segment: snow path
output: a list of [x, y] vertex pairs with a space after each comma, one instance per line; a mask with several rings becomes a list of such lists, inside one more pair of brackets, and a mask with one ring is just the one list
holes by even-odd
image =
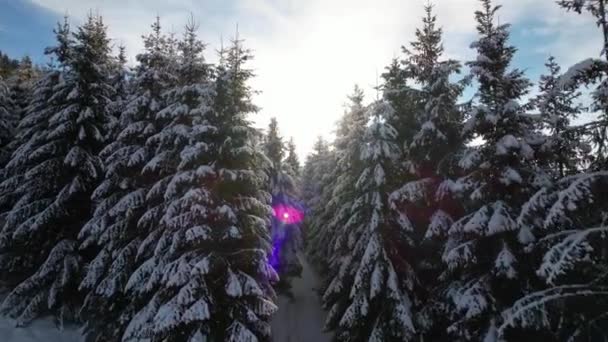
[[51, 319], [43, 319], [35, 321], [25, 328], [16, 328], [13, 320], [2, 318], [0, 321], [0, 341], [5, 342], [81, 342], [83, 339], [78, 331], [73, 327], [66, 327], [66, 329], [62, 331], [59, 330]]
[[305, 259], [302, 255], [298, 255], [303, 267], [302, 278], [294, 278], [292, 281], [292, 290], [295, 297], [295, 301], [291, 302], [286, 296], [279, 296], [277, 304], [279, 308], [272, 322], [273, 340], [276, 342], [331, 342], [331, 335], [323, 332], [323, 328], [326, 314], [322, 308], [318, 296], [314, 290], [318, 285], [318, 279]]

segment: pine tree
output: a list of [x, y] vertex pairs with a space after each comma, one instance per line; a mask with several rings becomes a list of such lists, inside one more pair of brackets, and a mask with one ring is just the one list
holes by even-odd
[[417, 261], [417, 274], [422, 284], [423, 292], [418, 297], [427, 298], [418, 317], [421, 329], [431, 340], [437, 340], [444, 332], [441, 326], [448, 314], [441, 309], [445, 308], [438, 300], [438, 293], [446, 282], [438, 281], [443, 268], [440, 250], [451, 224], [462, 214], [460, 206], [450, 193], [445, 191], [456, 174], [458, 168], [455, 161], [457, 153], [463, 149], [463, 141], [460, 135], [461, 129], [462, 115], [457, 105], [457, 101], [463, 90], [463, 83], [451, 83], [450, 77], [460, 72], [460, 64], [453, 60], [441, 60], [443, 53], [442, 38], [442, 29], [437, 27], [432, 5], [426, 5], [422, 28], [416, 30], [416, 40], [411, 43], [411, 49], [404, 49], [407, 57], [405, 64], [407, 69], [420, 88], [419, 94], [421, 111], [416, 114], [419, 130], [411, 138], [405, 149], [406, 159], [410, 170], [414, 173], [411, 181], [406, 183], [391, 195], [391, 200], [394, 206], [407, 215], [415, 226], [412, 236], [418, 245], [413, 260]]
[[523, 254], [522, 249], [533, 237], [528, 229], [519, 229], [515, 221], [520, 207], [532, 192], [539, 176], [533, 167], [535, 143], [542, 141], [534, 131], [530, 116], [526, 114], [518, 102], [527, 91], [529, 82], [518, 69], [509, 69], [516, 48], [508, 44], [509, 28], [507, 24], [495, 25], [495, 18], [500, 6], [493, 6], [490, 0], [481, 0], [482, 10], [475, 12], [479, 37], [471, 46], [477, 51], [477, 59], [467, 63], [475, 80], [479, 83], [478, 100], [464, 126], [464, 133], [470, 137], [477, 136], [485, 140], [481, 146], [471, 147], [462, 157], [458, 164], [469, 173], [450, 186], [452, 190], [464, 197], [468, 214], [453, 223], [448, 232], [443, 258], [450, 272], [447, 279], [451, 280], [446, 295], [453, 311], [452, 323], [447, 330], [452, 336], [465, 340], [495, 340], [497, 332], [496, 326], [502, 323], [501, 312], [528, 291], [534, 276], [533, 266], [522, 260]]
[[113, 107], [117, 102], [112, 103], [113, 113], [123, 107], [114, 138], [100, 153], [106, 167], [104, 180], [92, 194], [96, 205], [92, 217], [80, 233], [81, 248], [97, 248], [97, 254], [92, 260], [83, 277], [80, 288], [86, 295], [81, 313], [87, 324], [85, 332], [91, 340], [104, 341], [120, 340], [127, 325], [137, 309], [137, 301], [133, 300], [133, 294], [125, 290], [135, 287], [131, 278], [135, 270], [147, 255], [143, 254], [143, 244], [157, 225], [164, 202], [163, 194], [151, 192], [155, 183], [167, 176], [155, 158], [156, 144], [152, 138], [167, 124], [166, 120], [157, 118], [159, 111], [168, 104], [164, 93], [176, 83], [173, 73], [175, 62], [169, 54], [171, 41], [162, 32], [158, 17], [150, 34], [143, 36], [144, 51], [137, 56], [138, 64], [133, 75], [131, 92], [124, 94], [124, 105]]
[[[23, 325], [40, 315], [49, 312], [55, 315], [60, 322], [76, 319], [75, 310], [80, 299], [77, 288], [84, 262], [83, 255], [78, 249], [77, 236], [83, 225], [90, 216], [92, 207], [90, 196], [102, 175], [102, 164], [97, 156], [104, 143], [104, 128], [110, 119], [106, 109], [108, 101], [113, 95], [108, 76], [109, 46], [106, 30], [101, 17], [89, 16], [86, 22], [71, 37], [67, 23], [57, 29], [58, 47], [49, 51], [55, 53], [62, 69], [58, 84], [53, 87], [54, 94], [48, 99], [44, 110], [50, 110], [47, 123], [40, 126], [44, 130], [33, 133], [29, 139], [22, 142], [9, 163], [12, 173], [24, 171], [22, 181], [15, 189], [18, 200], [6, 215], [6, 220], [0, 236], [0, 248], [2, 255], [2, 268], [8, 269], [3, 278], [16, 285], [2, 303], [2, 311], [17, 319], [17, 325]], [[32, 112], [23, 120], [27, 122], [40, 113]]]
[[396, 247], [399, 246], [404, 234], [411, 232], [412, 227], [408, 219], [402, 216], [396, 218], [389, 206], [388, 197], [390, 188], [386, 175], [395, 173], [390, 168], [395, 168], [399, 159], [400, 149], [397, 144], [397, 132], [386, 120], [393, 110], [388, 102], [380, 101], [370, 107], [372, 122], [366, 131], [360, 157], [364, 167], [356, 183], [355, 195], [356, 199], [351, 208], [351, 217], [345, 225], [344, 231], [339, 233], [348, 232], [348, 239], [351, 244], [347, 253], [342, 249], [339, 270], [331, 282], [323, 297], [325, 303], [330, 307], [327, 324], [329, 328], [336, 328], [336, 341], [407, 341], [415, 338], [415, 331], [411, 309], [412, 301], [409, 294], [415, 282], [412, 266], [405, 261]]

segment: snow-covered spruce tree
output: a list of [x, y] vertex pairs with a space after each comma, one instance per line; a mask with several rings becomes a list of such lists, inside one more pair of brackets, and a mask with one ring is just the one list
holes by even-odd
[[[170, 86], [168, 90], [158, 93], [162, 98], [151, 102], [155, 109], [153, 119], [157, 129], [146, 141], [146, 147], [150, 149], [150, 157], [143, 166], [141, 173], [144, 177], [152, 177], [152, 184], [145, 192], [146, 210], [137, 223], [138, 229], [146, 232], [136, 251], [137, 268], [130, 275], [125, 288], [127, 295], [135, 297], [135, 316], [130, 320], [123, 336], [124, 341], [147, 338], [153, 341], [168, 340], [189, 340], [208, 317], [207, 305], [211, 303], [205, 294], [208, 290], [201, 275], [191, 270], [192, 266], [203, 259], [205, 255], [188, 250], [200, 244], [199, 248], [205, 248], [204, 235], [209, 228], [203, 220], [206, 216], [205, 196], [209, 191], [202, 182], [191, 184], [205, 174], [208, 162], [200, 160], [192, 172], [192, 159], [207, 154], [207, 142], [199, 138], [210, 127], [204, 124], [210, 108], [212, 87], [211, 78], [212, 70], [203, 57], [204, 46], [196, 34], [198, 27], [192, 19], [186, 26], [183, 38], [178, 44], [178, 54], [174, 69], [163, 67], [162, 62], [172, 64], [172, 39], [153, 33], [164, 42], [150, 45], [150, 55], [146, 59], [156, 65], [150, 76], [151, 86], [162, 73], [167, 76], [165, 87]], [[170, 76], [170, 72], [175, 72], [177, 79], [173, 85]], [[160, 58], [161, 65], [151, 61]]]
[[[570, 136], [564, 135], [563, 155], [557, 154], [561, 158], [568, 158], [569, 164], [564, 167], [565, 177], [546, 184], [524, 204], [517, 223], [534, 234], [537, 238], [528, 248], [533, 252], [542, 254], [542, 261], [538, 266], [537, 273], [544, 281], [545, 287], [522, 297], [503, 313], [504, 320], [499, 329], [500, 335], [507, 336], [512, 329], [544, 330], [555, 340], [579, 341], [592, 340], [602, 340], [608, 337], [606, 326], [608, 322], [608, 250], [606, 242], [608, 211], [608, 174], [606, 170], [606, 95], [608, 66], [604, 60], [588, 59], [575, 65], [557, 79], [556, 91], [566, 94], [576, 94], [578, 86], [597, 84], [597, 88], [592, 93], [592, 110], [600, 114], [598, 120], [579, 127], [567, 127], [565, 134], [574, 133], [592, 136], [595, 149], [592, 154], [593, 162], [585, 172], [574, 174], [577, 165], [569, 159], [571, 149], [577, 145], [569, 140]], [[562, 7], [579, 12], [586, 10], [596, 17], [604, 36], [604, 45], [608, 38], [607, 34], [605, 1], [559, 1]], [[553, 174], [554, 178], [560, 176], [560, 172]], [[559, 117], [566, 122], [568, 117]], [[553, 163], [562, 161], [553, 159]]]
[[529, 243], [532, 238], [530, 230], [518, 229], [516, 218], [520, 208], [533, 191], [535, 186], [545, 178], [537, 173], [534, 164], [536, 144], [543, 142], [535, 132], [531, 116], [525, 113], [518, 102], [530, 86], [522, 71], [508, 68], [517, 49], [508, 44], [509, 28], [508, 24], [496, 25], [495, 19], [499, 6], [494, 7], [490, 0], [481, 0], [482, 10], [475, 12], [479, 37], [471, 46], [477, 51], [477, 59], [468, 63], [473, 77], [479, 84], [478, 100], [464, 126], [464, 135], [483, 139], [484, 143], [465, 152], [459, 163], [468, 173], [453, 184], [450, 189], [463, 197], [468, 214], [453, 223], [449, 229], [443, 257], [449, 271], [446, 279], [451, 280], [445, 293], [454, 313], [448, 331], [456, 339], [476, 341], [482, 340], [493, 341], [496, 337], [496, 327], [501, 324], [501, 312], [526, 293], [535, 277], [533, 266], [523, 260], [523, 244]]
[[593, 84], [595, 88], [591, 93], [592, 103], [590, 107], [591, 111], [599, 114], [598, 119], [582, 127], [584, 133], [591, 137], [594, 149], [594, 157], [592, 163], [592, 169], [596, 171], [608, 169], [608, 52], [608, 0], [559, 0], [558, 4], [563, 8], [579, 13], [588, 12], [595, 20], [602, 34], [602, 41], [601, 54], [605, 58], [589, 58], [574, 65], [560, 78], [560, 87], [571, 89], [583, 85], [588, 86]]
[[266, 178], [262, 168], [258, 166], [258, 152], [253, 150], [251, 138], [256, 133], [244, 116], [256, 108], [250, 102], [250, 92], [245, 83], [251, 74], [242, 64], [250, 57], [237, 40], [222, 59], [214, 80], [210, 79], [210, 67], [205, 64], [201, 54], [203, 46], [195, 36], [196, 25], [189, 25], [184, 39], [180, 44], [180, 83], [172, 93], [178, 100], [159, 114], [171, 116], [173, 120], [161, 135], [166, 142], [185, 142], [178, 151], [176, 171], [165, 185], [156, 186], [168, 202], [157, 230], [139, 248], [149, 257], [132, 276], [127, 287], [147, 302], [130, 323], [123, 338], [127, 339], [147, 337], [155, 341], [198, 341], [205, 338], [211, 341], [264, 341], [270, 339], [269, 317], [277, 309], [268, 297], [274, 296], [268, 279], [276, 279], [276, 274], [267, 262], [267, 253], [270, 249], [269, 220], [269, 195], [263, 191]]
[[379, 101], [371, 105], [371, 124], [367, 127], [360, 157], [364, 167], [355, 185], [356, 199], [351, 209], [351, 219], [346, 223], [349, 240], [354, 241], [349, 251], [341, 251], [342, 257], [338, 272], [331, 282], [323, 297], [325, 303], [331, 308], [327, 320], [327, 327], [336, 330], [335, 340], [340, 341], [407, 341], [415, 338], [415, 331], [411, 309], [412, 303], [409, 294], [415, 282], [412, 266], [405, 262], [396, 247], [403, 234], [411, 232], [412, 227], [406, 217], [396, 217], [390, 208], [388, 198], [391, 187], [387, 182], [387, 175], [391, 174], [399, 159], [400, 149], [396, 143], [397, 131], [387, 123], [386, 118], [390, 116], [393, 109], [387, 101]]
[[19, 63], [19, 67], [9, 81], [13, 100], [18, 109], [19, 119], [20, 119], [24, 116], [26, 108], [30, 101], [32, 94], [33, 86], [39, 76], [39, 70], [34, 66], [30, 56], [24, 56]]
[[[313, 147], [313, 152], [307, 156], [303, 169], [300, 190], [301, 201], [305, 209], [305, 218], [302, 232], [304, 244], [308, 255], [313, 258], [315, 252], [313, 240], [318, 232], [314, 227], [317, 220], [322, 219], [316, 214], [322, 212], [325, 208], [321, 203], [326, 203], [331, 199], [332, 193], [334, 176], [333, 172], [336, 164], [336, 153], [330, 149], [329, 144], [321, 137], [318, 138]], [[327, 259], [318, 258], [311, 261], [322, 268], [326, 265]], [[325, 271], [320, 270], [322, 274]]]
[[[50, 100], [55, 96], [54, 87], [59, 84], [60, 78], [60, 70], [56, 69], [48, 69], [33, 86], [32, 97], [24, 116], [17, 127], [15, 136], [8, 149], [14, 151], [15, 155], [2, 171], [0, 187], [0, 212], [5, 216], [15, 203], [23, 194], [24, 188], [20, 188], [24, 174], [30, 162], [27, 152], [33, 144], [37, 144], [39, 140], [44, 138], [50, 117], [54, 114], [55, 107]], [[6, 271], [6, 266], [12, 263], [3, 265], [1, 270]], [[19, 267], [19, 264], [12, 264], [11, 268], [15, 266]]]
[[[89, 16], [85, 23], [71, 36], [67, 25], [60, 26], [57, 33], [59, 44], [54, 51], [62, 68], [58, 84], [53, 87], [53, 94], [46, 104], [47, 110], [53, 108], [47, 124], [39, 126], [43, 131], [33, 133], [28, 141], [24, 141], [14, 154], [8, 166], [23, 170], [24, 175], [15, 191], [21, 196], [7, 214], [0, 238], [0, 252], [2, 256], [2, 268], [9, 268], [2, 278], [17, 284], [5, 299], [1, 308], [4, 313], [17, 319], [17, 325], [24, 325], [41, 314], [52, 313], [60, 322], [76, 319], [75, 311], [81, 299], [77, 289], [85, 260], [78, 249], [77, 235], [91, 214], [92, 208], [90, 196], [102, 176], [102, 164], [97, 156], [104, 143], [104, 128], [110, 119], [105, 107], [113, 94], [108, 78], [109, 44], [102, 18], [97, 16]], [[25, 118], [26, 122], [40, 113], [34, 111]]]
[[[19, 131], [19, 122], [25, 115], [28, 106], [32, 100], [34, 85], [39, 77], [39, 71], [35, 69], [30, 58], [26, 55], [19, 63], [18, 67], [13, 74], [4, 85], [8, 87], [8, 93], [13, 101], [0, 100], [3, 104], [0, 105], [5, 110], [12, 106], [12, 114], [6, 117], [6, 111], [2, 116], [0, 127], [3, 136], [12, 129], [12, 138], [8, 140], [2, 138], [0, 144], [0, 166], [4, 167], [13, 152], [17, 147], [19, 140], [15, 138]], [[0, 80], [0, 89], [2, 87], [2, 80]], [[4, 91], [0, 90], [0, 94]]]
[[539, 83], [539, 94], [530, 103], [539, 113], [541, 118], [539, 128], [547, 132], [544, 142], [536, 153], [539, 161], [539, 166], [553, 181], [575, 173], [585, 165], [585, 154], [589, 150], [588, 145], [581, 142], [582, 136], [580, 131], [571, 126], [571, 121], [577, 117], [584, 109], [578, 101], [581, 94], [575, 87], [563, 87], [560, 80], [560, 68], [554, 57], [549, 57], [545, 65], [547, 69], [547, 74], [541, 75]]
[[114, 141], [117, 135], [121, 130], [120, 117], [124, 111], [128, 97], [130, 93], [129, 86], [129, 81], [130, 77], [128, 67], [126, 66], [127, 62], [126, 49], [124, 46], [118, 46], [118, 54], [112, 61], [110, 72], [110, 83], [115, 91], [115, 95], [109, 105], [108, 109], [113, 120], [107, 129], [108, 139], [110, 141]]
[[498, 330], [499, 336], [509, 336], [512, 330], [535, 331], [544, 331], [550, 340], [567, 341], [602, 340], [608, 338], [606, 326], [608, 322], [608, 256], [606, 237], [608, 230], [608, 171], [597, 171], [568, 176], [549, 184], [530, 197], [529, 201], [524, 204], [517, 222], [521, 230], [531, 231], [536, 238], [526, 247], [530, 252], [541, 256], [540, 262], [531, 258], [527, 258], [546, 285], [520, 298], [509, 308], [503, 312], [503, 319]]
[[8, 86], [0, 76], [0, 167], [4, 167], [10, 156], [10, 149], [9, 145], [14, 137], [18, 120], [18, 109], [13, 100]]
[[91, 341], [116, 341], [120, 340], [139, 303], [133, 299], [132, 294], [125, 291], [128, 280], [146, 255], [139, 254], [142, 243], [157, 226], [164, 200], [163, 195], [149, 192], [154, 184], [168, 175], [155, 159], [157, 143], [148, 141], [167, 124], [167, 120], [157, 118], [158, 112], [167, 105], [164, 94], [176, 83], [173, 73], [175, 63], [174, 56], [169, 55], [171, 41], [162, 32], [158, 17], [150, 34], [143, 36], [144, 51], [137, 56], [138, 64], [133, 73], [131, 92], [124, 94], [124, 108], [119, 119], [115, 136], [100, 154], [105, 166], [105, 179], [92, 194], [96, 205], [92, 217], [80, 233], [81, 249], [97, 248], [97, 254], [87, 268], [79, 287], [86, 295], [81, 313], [86, 323], [85, 333]]
[[287, 144], [287, 155], [285, 159], [286, 169], [288, 173], [295, 181], [297, 186], [300, 184], [301, 171], [301, 167], [299, 159], [296, 150], [296, 146], [293, 138], [290, 138]]
[[267, 263], [271, 245], [268, 228], [271, 212], [269, 194], [264, 190], [267, 179], [263, 169], [262, 153], [253, 149], [253, 138], [256, 133], [247, 117], [258, 110], [251, 100], [253, 92], [248, 84], [254, 73], [246, 65], [253, 57], [250, 51], [244, 48], [237, 34], [226, 54], [225, 62], [219, 65], [215, 88], [213, 126], [217, 128], [213, 143], [215, 154], [214, 172], [217, 176], [214, 197], [215, 211], [210, 224], [216, 231], [213, 254], [217, 259], [211, 261], [209, 277], [217, 282], [213, 284], [212, 290], [217, 301], [213, 316], [214, 325], [209, 336], [212, 341], [270, 341], [270, 317], [277, 310], [272, 300], [275, 296], [270, 283], [277, 281], [276, 271]]
[[323, 181], [321, 198], [312, 215], [313, 217], [310, 228], [311, 232], [308, 249], [312, 260], [329, 281], [337, 274], [343, 255], [351, 249], [354, 242], [349, 236], [349, 232], [345, 226], [351, 215], [351, 209], [356, 199], [355, 185], [364, 165], [360, 158], [364, 135], [368, 118], [367, 110], [363, 103], [364, 99], [364, 92], [356, 85], [353, 92], [349, 97], [349, 103], [346, 112], [338, 123], [334, 145], [335, 160], [332, 168]]
[[296, 187], [295, 182], [288, 170], [284, 161], [285, 149], [284, 143], [280, 135], [276, 118], [271, 118], [264, 146], [265, 153], [269, 160], [269, 164], [266, 171], [269, 179], [269, 190], [272, 197], [273, 216], [271, 220], [271, 234], [273, 246], [270, 256], [270, 263], [279, 274], [280, 280], [276, 286], [279, 291], [284, 290], [289, 295], [289, 278], [300, 274], [302, 269], [297, 253], [301, 239], [299, 226], [293, 222], [289, 215], [296, 213], [291, 208], [301, 209], [296, 197]]
[[333, 166], [332, 161], [332, 154], [328, 143], [322, 137], [318, 137], [313, 147], [312, 153], [307, 156], [303, 169], [302, 174], [301, 196], [303, 201], [309, 212], [319, 201], [323, 187], [321, 183], [322, 178], [330, 172]]
[[462, 214], [461, 206], [447, 190], [457, 172], [456, 154], [463, 149], [463, 140], [461, 136], [462, 115], [456, 103], [464, 88], [461, 83], [452, 83], [449, 78], [460, 71], [460, 64], [453, 60], [443, 60], [442, 30], [436, 26], [436, 18], [433, 14], [431, 5], [426, 5], [422, 28], [416, 30], [416, 40], [412, 42], [410, 49], [404, 49], [407, 57], [405, 64], [413, 78], [420, 86], [419, 96], [421, 101], [420, 112], [415, 116], [419, 122], [419, 129], [405, 148], [406, 159], [413, 174], [412, 179], [390, 195], [395, 208], [405, 212], [415, 226], [413, 237], [417, 244], [415, 258], [418, 278], [425, 290], [420, 299], [423, 300], [421, 313], [418, 318], [421, 332], [430, 340], [439, 340], [445, 333], [445, 321], [449, 314], [439, 300], [438, 294], [446, 283], [445, 279], [439, 279], [444, 267], [441, 260], [441, 249], [451, 224]]
[[[394, 109], [394, 113], [393, 117], [387, 118], [389, 122], [398, 132], [398, 141], [401, 148], [407, 147], [411, 142], [414, 135], [418, 132], [420, 123], [416, 115], [423, 110], [421, 98], [417, 89], [413, 85], [414, 82], [411, 68], [407, 68], [401, 60], [395, 57], [382, 75], [383, 83], [381, 87], [382, 91], [382, 96], [389, 101]], [[407, 164], [406, 155], [402, 153], [401, 162], [405, 168]]]

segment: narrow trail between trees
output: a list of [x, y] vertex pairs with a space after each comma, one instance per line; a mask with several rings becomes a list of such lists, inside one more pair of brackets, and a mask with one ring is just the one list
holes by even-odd
[[294, 278], [292, 281], [292, 291], [295, 297], [293, 301], [285, 296], [279, 296], [277, 304], [279, 308], [272, 321], [273, 339], [276, 342], [331, 342], [331, 334], [324, 333], [323, 330], [326, 314], [321, 306], [320, 299], [315, 291], [319, 284], [318, 278], [302, 254], [298, 255], [303, 267], [301, 278]]

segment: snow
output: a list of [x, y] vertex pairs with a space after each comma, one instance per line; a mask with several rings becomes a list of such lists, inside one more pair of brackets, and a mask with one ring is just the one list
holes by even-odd
[[584, 73], [588, 70], [596, 63], [596, 59], [592, 58], [588, 58], [576, 64], [571, 67], [559, 78], [558, 85], [562, 89], [571, 87], [576, 77], [577, 77]]
[[0, 317], [0, 335], [3, 342], [80, 342], [85, 341], [76, 327], [65, 327], [63, 331], [58, 329], [50, 319], [44, 319], [35, 321], [25, 328], [16, 328], [14, 321]]
[[331, 342], [331, 335], [322, 331], [324, 325], [326, 313], [322, 309], [320, 301], [315, 291], [320, 285], [320, 283], [310, 266], [300, 254], [299, 256], [303, 269], [301, 278], [294, 278], [292, 281], [292, 291], [294, 295], [294, 301], [284, 296], [279, 296], [277, 302], [279, 309], [275, 314], [272, 323], [273, 341], [278, 342]]

